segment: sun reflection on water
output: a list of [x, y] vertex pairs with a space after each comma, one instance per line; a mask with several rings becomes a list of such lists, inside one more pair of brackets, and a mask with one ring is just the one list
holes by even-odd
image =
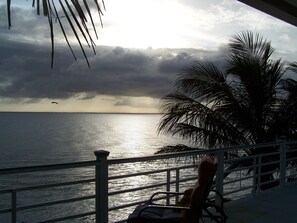
[[[121, 116], [114, 121], [114, 127], [113, 125], [114, 131], [117, 135], [115, 136], [119, 142], [118, 144], [123, 153], [127, 153], [135, 155], [142, 155], [147, 154], [148, 145], [152, 143], [148, 142], [154, 138], [158, 138], [156, 125], [148, 124], [148, 118], [142, 115], [132, 115], [126, 114], [128, 115]], [[156, 124], [156, 117], [152, 116], [152, 122]]]

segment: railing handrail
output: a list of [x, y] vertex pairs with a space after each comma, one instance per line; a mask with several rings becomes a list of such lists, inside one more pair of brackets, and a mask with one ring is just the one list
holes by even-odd
[[38, 172], [54, 170], [65, 169], [76, 168], [92, 166], [96, 165], [99, 162], [95, 160], [91, 161], [85, 161], [77, 162], [63, 163], [57, 164], [43, 165], [27, 166], [23, 167], [7, 168], [0, 169], [0, 176], [3, 175], [16, 174], [20, 173], [33, 172]]
[[[215, 153], [219, 151], [225, 151], [223, 152], [233, 151], [237, 151], [245, 149], [254, 148], [263, 148], [269, 146], [275, 146], [280, 144], [280, 142], [269, 142], [267, 143], [261, 143], [257, 144], [245, 145], [226, 147], [210, 149], [202, 148], [198, 148], [197, 150], [181, 152], [176, 152], [168, 154], [159, 154], [148, 156], [136, 157], [122, 158], [118, 158], [108, 159], [108, 164], [112, 165], [113, 164], [130, 163], [147, 161], [151, 161], [172, 158], [195, 155], [202, 155], [208, 153]], [[93, 160], [90, 161], [85, 161], [75, 162], [63, 163], [44, 165], [37, 165], [21, 167], [5, 168], [0, 169], [0, 176], [3, 175], [22, 173], [29, 172], [34, 172], [54, 170], [62, 169], [75, 168], [93, 166], [99, 161]], [[287, 146], [288, 145], [297, 143], [297, 141], [286, 141]]]
[[[271, 146], [275, 146], [280, 144], [280, 142], [269, 142], [267, 143], [263, 143], [247, 145], [234, 146], [218, 148], [209, 149], [205, 148], [199, 148], [192, 151], [178, 152], [171, 153], [165, 154], [159, 154], [148, 156], [137, 157], [121, 158], [108, 159], [108, 164], [113, 164], [130, 163], [148, 161], [173, 158], [186, 156], [197, 155], [201, 155], [205, 154], [216, 153], [219, 151], [229, 152], [230, 151], [236, 151], [253, 148], [261, 148], [265, 149], [265, 147]], [[294, 141], [290, 142], [286, 142], [286, 144], [292, 144], [297, 143], [297, 141]]]

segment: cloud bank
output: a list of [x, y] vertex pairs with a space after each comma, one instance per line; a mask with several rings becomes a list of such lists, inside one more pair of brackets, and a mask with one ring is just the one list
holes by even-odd
[[98, 95], [145, 97], [159, 98], [172, 91], [172, 85], [182, 67], [186, 66], [198, 57], [204, 57], [212, 54], [212, 52], [189, 49], [159, 49], [155, 50], [151, 49], [142, 50], [121, 48], [122, 47], [97, 47], [97, 55], [89, 56], [91, 68], [88, 68], [83, 58], [79, 58], [78, 61], [74, 61], [68, 54], [68, 48], [59, 48], [56, 53], [55, 64], [54, 70], [49, 69], [49, 48], [41, 46], [37, 48], [30, 44], [22, 44], [21, 49], [14, 44], [1, 40], [0, 69], [0, 97], [15, 98], [40, 98], [65, 99], [73, 97], [83, 93], [87, 96], [81, 99], [90, 99]]

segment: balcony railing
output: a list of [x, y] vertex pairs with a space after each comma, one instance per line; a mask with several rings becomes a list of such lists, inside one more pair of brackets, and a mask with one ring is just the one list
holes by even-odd
[[[156, 191], [183, 191], [192, 186], [197, 179], [197, 168], [201, 156], [211, 153], [217, 156], [219, 160], [219, 164], [214, 187], [223, 194], [225, 198], [236, 199], [251, 193], [256, 193], [264, 187], [268, 188], [275, 185], [283, 186], [297, 177], [296, 165], [297, 159], [297, 142], [278, 141], [280, 142], [224, 148], [158, 155], [142, 157], [121, 159], [108, 159], [109, 151], [95, 151], [96, 160], [92, 161], [18, 168], [0, 169], [0, 222], [44, 223], [48, 222], [98, 222], [102, 223], [113, 222], [126, 222], [128, 216], [137, 205], [148, 200], [151, 194]], [[178, 201], [173, 197], [165, 197], [164, 202], [169, 203]], [[254, 155], [245, 155], [252, 151]]]

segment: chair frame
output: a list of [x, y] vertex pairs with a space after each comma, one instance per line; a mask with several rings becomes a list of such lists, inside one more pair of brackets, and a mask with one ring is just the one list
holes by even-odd
[[[227, 219], [227, 217], [224, 211], [223, 202], [223, 197], [218, 191], [211, 189], [210, 192], [213, 192], [220, 197], [221, 201], [221, 205], [219, 205], [215, 204], [215, 200], [211, 199], [208, 196], [202, 207], [202, 214], [199, 220], [203, 222], [207, 219], [209, 219], [213, 222], [220, 223], [225, 223]], [[141, 209], [141, 210], [138, 214], [138, 218], [140, 219], [141, 218], [141, 214], [147, 209], [155, 209], [153, 208], [160, 209], [167, 209], [179, 211], [192, 211], [191, 207], [186, 207], [175, 205], [163, 205], [155, 203], [154, 200], [155, 196], [163, 194], [171, 197], [174, 196], [181, 196], [185, 193], [175, 192], [165, 191], [163, 192], [157, 192], [152, 195], [151, 196], [149, 200], [149, 204]], [[215, 209], [215, 210], [218, 214], [216, 215], [209, 209]]]
[[[200, 164], [198, 171], [199, 178], [196, 184], [191, 193], [190, 204], [189, 206], [167, 205], [157, 204], [153, 202], [156, 200], [160, 200], [164, 198], [170, 198], [175, 196], [177, 197], [182, 195], [185, 193], [167, 191], [163, 192], [157, 192], [153, 194], [150, 198], [148, 203], [143, 207], [139, 211], [136, 218], [137, 222], [141, 222], [142, 216], [145, 210], [150, 209], [167, 209], [171, 210], [176, 211], [180, 214], [183, 213], [180, 211], [186, 211], [184, 216], [178, 216], [171, 221], [184, 223], [185, 222], [190, 223], [187, 221], [198, 223], [208, 218], [212, 222], [221, 223], [225, 223], [227, 218], [226, 214], [224, 212], [223, 202], [223, 198], [221, 194], [217, 191], [211, 189], [216, 170], [217, 170], [217, 158], [210, 156], [206, 156]], [[218, 197], [219, 195], [221, 201], [219, 205], [214, 200], [209, 197], [210, 192], [214, 192]], [[165, 221], [161, 219], [159, 220], [157, 219], [153, 222], [170, 222], [170, 219]], [[160, 199], [154, 198], [158, 195], [167, 195]], [[200, 202], [197, 204], [195, 203], [196, 195]], [[143, 221], [149, 222], [151, 221], [147, 219]], [[199, 172], [201, 171], [207, 171], [205, 172]], [[201, 173], [201, 180], [200, 178]]]

